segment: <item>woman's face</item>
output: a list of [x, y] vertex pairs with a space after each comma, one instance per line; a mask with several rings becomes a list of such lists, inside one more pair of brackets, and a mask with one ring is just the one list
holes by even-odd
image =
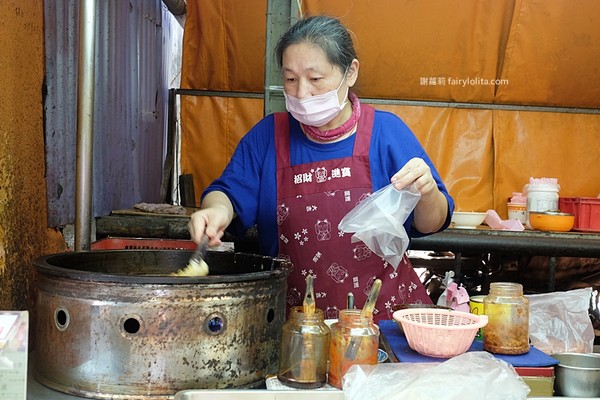
[[327, 59], [323, 50], [317, 46], [305, 43], [291, 45], [284, 51], [282, 59], [282, 68], [284, 85], [284, 89], [287, 94], [295, 97], [301, 99], [316, 95], [322, 94], [339, 88], [338, 93], [340, 103], [342, 103], [347, 95], [348, 89], [355, 83], [358, 67], [358, 61], [354, 60], [346, 76], [347, 79], [343, 79], [344, 75], [339, 66], [331, 64]]

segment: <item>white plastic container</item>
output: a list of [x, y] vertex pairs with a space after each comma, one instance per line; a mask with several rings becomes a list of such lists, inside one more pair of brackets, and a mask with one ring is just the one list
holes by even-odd
[[533, 229], [532, 228], [529, 222], [529, 213], [533, 211], [542, 212], [551, 211], [555, 212], [559, 210], [558, 206], [559, 198], [559, 191], [560, 187], [556, 178], [530, 178], [529, 184], [525, 186], [523, 191], [527, 197], [527, 207], [526, 212], [527, 222], [526, 224], [529, 229]]

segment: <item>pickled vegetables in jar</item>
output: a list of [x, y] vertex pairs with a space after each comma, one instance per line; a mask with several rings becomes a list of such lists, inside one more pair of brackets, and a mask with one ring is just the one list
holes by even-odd
[[529, 301], [523, 294], [522, 284], [508, 282], [492, 282], [490, 286], [490, 292], [484, 299], [484, 312], [488, 317], [488, 323], [483, 329], [483, 342], [484, 350], [495, 354], [518, 355], [527, 353], [530, 349], [529, 338]]

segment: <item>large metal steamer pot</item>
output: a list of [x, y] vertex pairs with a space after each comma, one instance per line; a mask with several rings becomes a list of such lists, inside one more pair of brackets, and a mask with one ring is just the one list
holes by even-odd
[[171, 399], [176, 392], [185, 389], [251, 388], [263, 386], [266, 375], [276, 373], [281, 327], [285, 318], [286, 277], [293, 266], [284, 260], [250, 254], [227, 252], [209, 252], [207, 259], [212, 274], [205, 277], [177, 277], [168, 275], [186, 265], [192, 252], [168, 250], [119, 250], [64, 253], [40, 257], [33, 262], [37, 272], [37, 318], [33, 354], [35, 379], [52, 389], [79, 396], [104, 399]]

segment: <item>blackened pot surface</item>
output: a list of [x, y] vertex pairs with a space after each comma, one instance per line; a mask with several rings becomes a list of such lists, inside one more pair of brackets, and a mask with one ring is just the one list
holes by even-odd
[[200, 283], [217, 282], [234, 282], [264, 279], [271, 275], [288, 274], [288, 269], [292, 267], [287, 261], [266, 256], [244, 253], [213, 251], [208, 251], [207, 262], [210, 267], [210, 274], [205, 277], [190, 277], [170, 276], [170, 274], [186, 266], [193, 252], [182, 250], [99, 250], [54, 254], [41, 257], [34, 261], [34, 265], [38, 271], [54, 276], [62, 276], [77, 280], [105, 282], [154, 283], [176, 284], [196, 282]]
[[212, 272], [208, 277], [174, 277], [167, 275], [185, 266], [192, 252], [167, 250], [113, 250], [56, 254], [42, 257], [34, 261], [38, 274], [37, 316], [34, 359], [34, 376], [43, 384], [59, 391], [86, 397], [113, 399], [172, 398], [177, 391], [188, 389], [209, 389], [253, 387], [262, 385], [266, 376], [276, 372], [281, 329], [285, 316], [286, 280], [292, 265], [283, 260], [242, 253], [209, 252], [207, 260]]

